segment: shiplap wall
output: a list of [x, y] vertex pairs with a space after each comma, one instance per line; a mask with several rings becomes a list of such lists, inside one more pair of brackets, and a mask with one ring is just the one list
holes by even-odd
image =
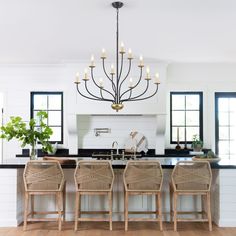
[[0, 227], [9, 226], [16, 226], [18, 222], [17, 221], [17, 195], [18, 197], [17, 188], [17, 169], [1, 169], [0, 174], [0, 187], [1, 185], [0, 192], [1, 199], [0, 202], [0, 210], [1, 208], [0, 215]]
[[235, 182], [236, 177], [236, 173], [235, 169], [222, 169], [221, 171], [220, 169], [219, 180], [219, 201], [220, 215], [218, 225], [222, 227], [235, 227], [236, 225], [236, 218], [235, 214], [236, 210], [236, 197], [235, 199], [236, 193], [236, 180]]
[[[142, 115], [122, 116], [116, 115], [118, 116], [90, 115], [78, 115], [77, 120], [79, 148], [97, 148], [101, 149], [106, 148], [111, 148], [114, 141], [117, 141], [120, 149], [124, 148], [125, 143], [129, 136], [130, 132], [137, 131], [143, 134], [147, 138], [148, 142], [148, 148], [155, 149], [156, 143], [156, 137], [157, 121], [155, 115]], [[102, 134], [99, 136], [95, 136], [94, 128], [108, 128], [112, 131], [109, 133]]]

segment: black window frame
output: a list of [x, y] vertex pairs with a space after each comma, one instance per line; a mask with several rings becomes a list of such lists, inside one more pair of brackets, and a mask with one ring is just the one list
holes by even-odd
[[215, 152], [218, 156], [219, 152], [219, 144], [218, 146], [219, 139], [219, 118], [218, 114], [219, 116], [218, 109], [218, 98], [233, 98], [235, 97], [236, 99], [236, 92], [215, 92]]
[[[30, 117], [33, 118], [34, 110], [34, 95], [61, 95], [61, 126], [57, 126], [60, 127], [61, 127], [61, 141], [50, 141], [50, 143], [54, 143], [63, 144], [64, 140], [64, 118], [63, 120], [64, 114], [63, 97], [63, 92], [61, 91], [32, 91], [30, 94]], [[46, 113], [48, 110], [47, 108]]]
[[[204, 141], [203, 136], [203, 92], [201, 91], [172, 91], [174, 92], [170, 92], [170, 144], [177, 144], [177, 141], [173, 141], [172, 132], [172, 95], [199, 95], [199, 129], [199, 138], [203, 141]], [[186, 141], [188, 142], [182, 141], [178, 142], [181, 144], [192, 144], [192, 141]], [[185, 113], [186, 113], [186, 108], [185, 111], [184, 109]], [[183, 126], [186, 127], [186, 126], [187, 125]]]

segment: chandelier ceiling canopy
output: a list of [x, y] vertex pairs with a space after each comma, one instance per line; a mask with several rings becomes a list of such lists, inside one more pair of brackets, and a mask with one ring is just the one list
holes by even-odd
[[[123, 102], [139, 101], [151, 98], [157, 93], [159, 84], [159, 74], [157, 73], [155, 74], [154, 85], [156, 86], [155, 91], [149, 94], [149, 84], [152, 79], [150, 74], [150, 70], [149, 66], [145, 66], [142, 55], [139, 58], [139, 62], [137, 66], [137, 70], [139, 67], [139, 74], [138, 78], [134, 79], [130, 76], [132, 65], [133, 57], [131, 49], [129, 49], [126, 58], [125, 57], [126, 51], [122, 41], [119, 48], [119, 10], [124, 4], [121, 2], [113, 2], [112, 5], [116, 10], [116, 52], [115, 65], [111, 64], [110, 71], [108, 72], [105, 65], [105, 61], [107, 57], [105, 49], [102, 49], [101, 57], [102, 65], [102, 70], [106, 79], [104, 81], [103, 78], [96, 79], [94, 75], [95, 65], [95, 60], [93, 54], [91, 57], [91, 61], [89, 67], [90, 72], [88, 75], [88, 69], [85, 69], [83, 79], [80, 82], [79, 73], [76, 74], [76, 80], [75, 82], [78, 93], [83, 97], [87, 99], [98, 101], [103, 101], [112, 103], [111, 107], [118, 112], [124, 107]], [[81, 91], [81, 83], [85, 84], [84, 85], [84, 91]], [[143, 76], [144, 67], [146, 67], [146, 74]], [[127, 64], [125, 67], [125, 59], [127, 60]], [[140, 92], [137, 94], [136, 90]]]

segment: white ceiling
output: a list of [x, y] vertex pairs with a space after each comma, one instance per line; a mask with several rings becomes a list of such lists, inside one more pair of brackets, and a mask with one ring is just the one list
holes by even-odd
[[[115, 10], [110, 5], [113, 0], [0, 0], [0, 63], [60, 63], [66, 61], [89, 60], [92, 52], [97, 58], [103, 46], [109, 52], [114, 51], [115, 45]], [[138, 55], [141, 53], [147, 58], [173, 62], [236, 62], [236, 0], [124, 0], [125, 5], [120, 11], [120, 30], [121, 38], [127, 47], [131, 47], [133, 52]]]

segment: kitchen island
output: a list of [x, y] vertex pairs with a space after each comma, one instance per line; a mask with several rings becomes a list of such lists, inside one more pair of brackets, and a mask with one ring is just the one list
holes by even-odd
[[[0, 216], [0, 227], [15, 226], [19, 225], [23, 220], [23, 196], [24, 191], [23, 180], [23, 169], [28, 158], [15, 158], [0, 165], [0, 183], [1, 187], [0, 192], [1, 199], [0, 204], [1, 209]], [[236, 226], [236, 221], [235, 217], [236, 205], [235, 197], [236, 191], [236, 185], [235, 181], [236, 175], [236, 162], [228, 161], [219, 161], [221, 162], [212, 164], [213, 179], [212, 192], [212, 217], [214, 222], [219, 226]], [[118, 221], [123, 221], [123, 170], [127, 161], [117, 160], [112, 160], [115, 176], [115, 180], [113, 190], [113, 220]], [[141, 159], [155, 160], [159, 160], [164, 171], [164, 180], [162, 192], [164, 218], [165, 222], [169, 220], [169, 190], [168, 185], [170, 178], [171, 172], [176, 163], [181, 160], [191, 160], [191, 157], [146, 157]], [[67, 183], [66, 190], [66, 218], [69, 222], [74, 220], [74, 212], [75, 190], [73, 174], [75, 168], [75, 164], [66, 164], [62, 166]], [[130, 209], [135, 211], [150, 210], [154, 207], [155, 202], [153, 196], [136, 196], [135, 199], [130, 201]], [[82, 210], [104, 210], [106, 207], [105, 202], [101, 196], [88, 197], [84, 196], [82, 200]], [[185, 211], [192, 210], [200, 210], [201, 205], [200, 200], [195, 196], [188, 198], [182, 198], [180, 201], [180, 209]], [[55, 204], [47, 195], [46, 197], [36, 198], [36, 209], [40, 207], [41, 210], [51, 210], [55, 209]], [[86, 160], [92, 158], [86, 157], [80, 157], [74, 159]]]

